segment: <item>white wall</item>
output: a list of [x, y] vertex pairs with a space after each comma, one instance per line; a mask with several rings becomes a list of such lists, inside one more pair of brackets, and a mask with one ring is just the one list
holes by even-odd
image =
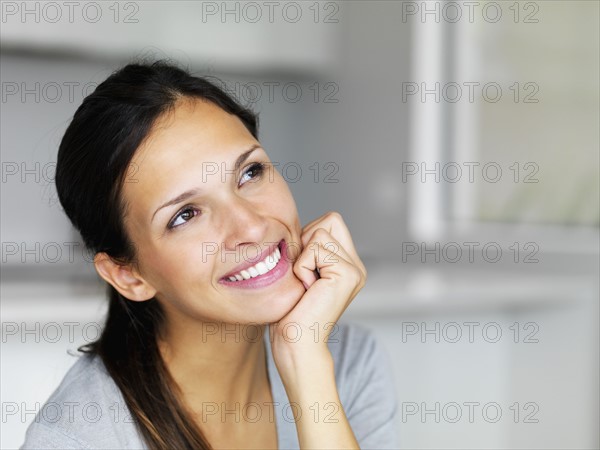
[[[233, 83], [296, 83], [304, 93], [298, 102], [287, 101], [279, 88], [270, 102], [265, 91], [255, 107], [261, 114], [261, 139], [273, 161], [301, 166], [303, 177], [290, 184], [303, 224], [329, 210], [341, 211], [369, 271], [369, 282], [343, 316], [372, 328], [385, 344], [394, 366], [399, 405], [407, 414], [412, 405], [441, 408], [439, 423], [433, 414], [400, 416], [398, 426], [402, 448], [599, 448], [598, 431], [598, 254], [592, 240], [582, 239], [578, 247], [587, 251], [553, 255], [541, 249], [538, 264], [512, 264], [511, 253], [499, 263], [437, 263], [402, 262], [402, 242], [412, 238], [407, 232], [409, 188], [401, 179], [401, 163], [412, 157], [407, 152], [413, 119], [407, 104], [401, 101], [401, 81], [412, 81], [411, 62], [421, 56], [410, 52], [417, 21], [402, 22], [403, 2], [357, 1], [343, 3], [336, 24], [297, 27], [282, 21], [268, 27], [215, 23], [190, 31], [190, 18], [177, 16], [176, 9], [156, 10], [158, 2], [137, 2], [146, 8], [141, 27], [105, 28], [114, 32], [107, 41], [101, 32], [75, 43], [68, 23], [59, 27], [15, 26], [3, 23], [0, 62], [2, 89], [0, 147], [3, 166], [0, 219], [3, 253], [0, 313], [2, 317], [2, 449], [19, 446], [32, 414], [20, 415], [46, 399], [74, 360], [65, 352], [86, 342], [82, 326], [103, 321], [103, 289], [91, 281], [97, 278], [79, 246], [71, 263], [66, 243], [79, 241], [55, 202], [54, 189], [40, 170], [21, 181], [21, 173], [8, 175], [7, 168], [53, 163], [63, 130], [83, 97], [81, 89], [88, 82], [97, 83], [130, 56], [150, 49], [158, 56], [175, 57], [199, 73], [221, 76]], [[464, 402], [498, 403], [504, 415], [495, 423], [488, 422], [477, 408], [473, 423], [469, 422]], [[431, 335], [409, 334], [417, 326], [452, 331], [453, 322], [461, 325], [462, 339], [455, 343]], [[31, 87], [40, 82], [38, 102], [33, 95], [9, 95], [9, 83]], [[497, 324], [504, 334], [497, 343], [488, 342], [480, 333], [484, 325]], [[451, 424], [450, 408], [453, 402], [463, 406], [461, 420]], [[335, 183], [324, 183], [327, 162], [336, 164]], [[468, 342], [466, 321], [477, 324], [474, 342]], [[53, 101], [52, 82], [63, 87], [61, 98]], [[486, 238], [509, 241], [500, 228]], [[322, 171], [315, 183], [310, 166], [316, 162]], [[72, 341], [64, 322], [77, 321]], [[517, 401], [521, 409], [516, 424], [511, 406]], [[537, 329], [535, 342], [522, 342], [528, 333]], [[532, 410], [538, 423], [525, 423], [525, 415]], [[78, 83], [70, 100], [65, 83]], [[55, 323], [61, 325], [61, 339], [54, 342]], [[514, 342], [514, 322], [521, 328], [518, 342]], [[281, 41], [272, 38], [280, 28], [286, 32]], [[216, 51], [219, 41], [227, 48], [222, 54]], [[63, 254], [54, 261], [56, 244]], [[569, 242], [560, 240], [560, 247], [569, 250]], [[320, 100], [313, 100], [315, 82]], [[512, 131], [498, 124], [500, 134]], [[92, 339], [95, 327], [85, 329]], [[467, 231], [464, 240], [476, 239]], [[268, 44], [256, 49], [269, 36]]]

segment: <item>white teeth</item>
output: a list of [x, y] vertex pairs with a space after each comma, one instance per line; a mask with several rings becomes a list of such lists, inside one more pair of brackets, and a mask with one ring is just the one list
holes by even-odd
[[273, 259], [275, 258], [268, 257], [265, 261], [266, 267], [268, 272], [269, 271], [276, 266], [276, 261]]
[[277, 247], [274, 252], [266, 257], [263, 261], [259, 262], [251, 267], [241, 271], [233, 276], [227, 277], [231, 281], [238, 281], [250, 279], [266, 273], [273, 269], [277, 264], [281, 257], [281, 253]]
[[255, 267], [259, 274], [262, 275], [268, 272], [268, 270], [267, 265], [263, 262], [259, 262]]

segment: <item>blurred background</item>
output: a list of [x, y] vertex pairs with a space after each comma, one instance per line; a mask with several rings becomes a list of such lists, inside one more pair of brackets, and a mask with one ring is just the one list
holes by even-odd
[[58, 143], [82, 99], [113, 71], [133, 58], [171, 58], [199, 75], [218, 77], [237, 98], [260, 112], [262, 143], [294, 193], [303, 224], [332, 209], [342, 213], [370, 275], [367, 284], [341, 318], [371, 328], [385, 347], [393, 364], [399, 410], [397, 428], [402, 448], [599, 448], [599, 357], [599, 3], [595, 1], [436, 2], [370, 1], [243, 2], [231, 1], [22, 2], [2, 1], [0, 64], [2, 92], [0, 127], [2, 169], [1, 216], [2, 267], [1, 296], [2, 448], [17, 448], [23, 441], [25, 429], [75, 359], [66, 352], [96, 338], [105, 312], [104, 291], [88, 255], [57, 202], [53, 179]]

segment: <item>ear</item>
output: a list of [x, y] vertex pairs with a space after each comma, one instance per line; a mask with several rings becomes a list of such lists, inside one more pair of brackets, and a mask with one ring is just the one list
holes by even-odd
[[157, 291], [141, 277], [131, 264], [124, 265], [118, 263], [105, 253], [101, 252], [95, 255], [94, 259], [94, 263], [96, 270], [101, 277], [110, 284], [122, 295], [126, 298], [133, 301], [144, 301], [153, 298]]

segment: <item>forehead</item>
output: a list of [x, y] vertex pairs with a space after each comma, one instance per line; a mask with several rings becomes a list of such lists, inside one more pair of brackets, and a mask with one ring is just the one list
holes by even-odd
[[145, 210], [167, 196], [180, 193], [199, 184], [201, 171], [208, 165], [226, 163], [228, 168], [242, 151], [257, 142], [238, 117], [228, 113], [210, 102], [194, 99], [181, 99], [172, 109], [158, 118], [147, 137], [132, 158], [123, 189], [123, 195], [128, 199], [136, 198], [134, 203]]
[[143, 164], [149, 166], [166, 163], [175, 159], [179, 156], [198, 156], [213, 157], [226, 153], [241, 144], [256, 141], [238, 117], [228, 113], [212, 103], [199, 99], [184, 98], [178, 101], [173, 108], [158, 118], [154, 124], [147, 137], [137, 151], [132, 160], [140, 166]]
[[185, 99], [179, 101], [172, 109], [158, 118], [148, 136], [132, 158], [130, 172], [135, 172], [142, 177], [155, 181], [159, 175], [176, 169], [189, 168], [210, 163], [219, 163], [230, 160], [232, 155], [251, 144], [257, 142], [238, 117], [228, 113], [210, 102], [194, 99]]

